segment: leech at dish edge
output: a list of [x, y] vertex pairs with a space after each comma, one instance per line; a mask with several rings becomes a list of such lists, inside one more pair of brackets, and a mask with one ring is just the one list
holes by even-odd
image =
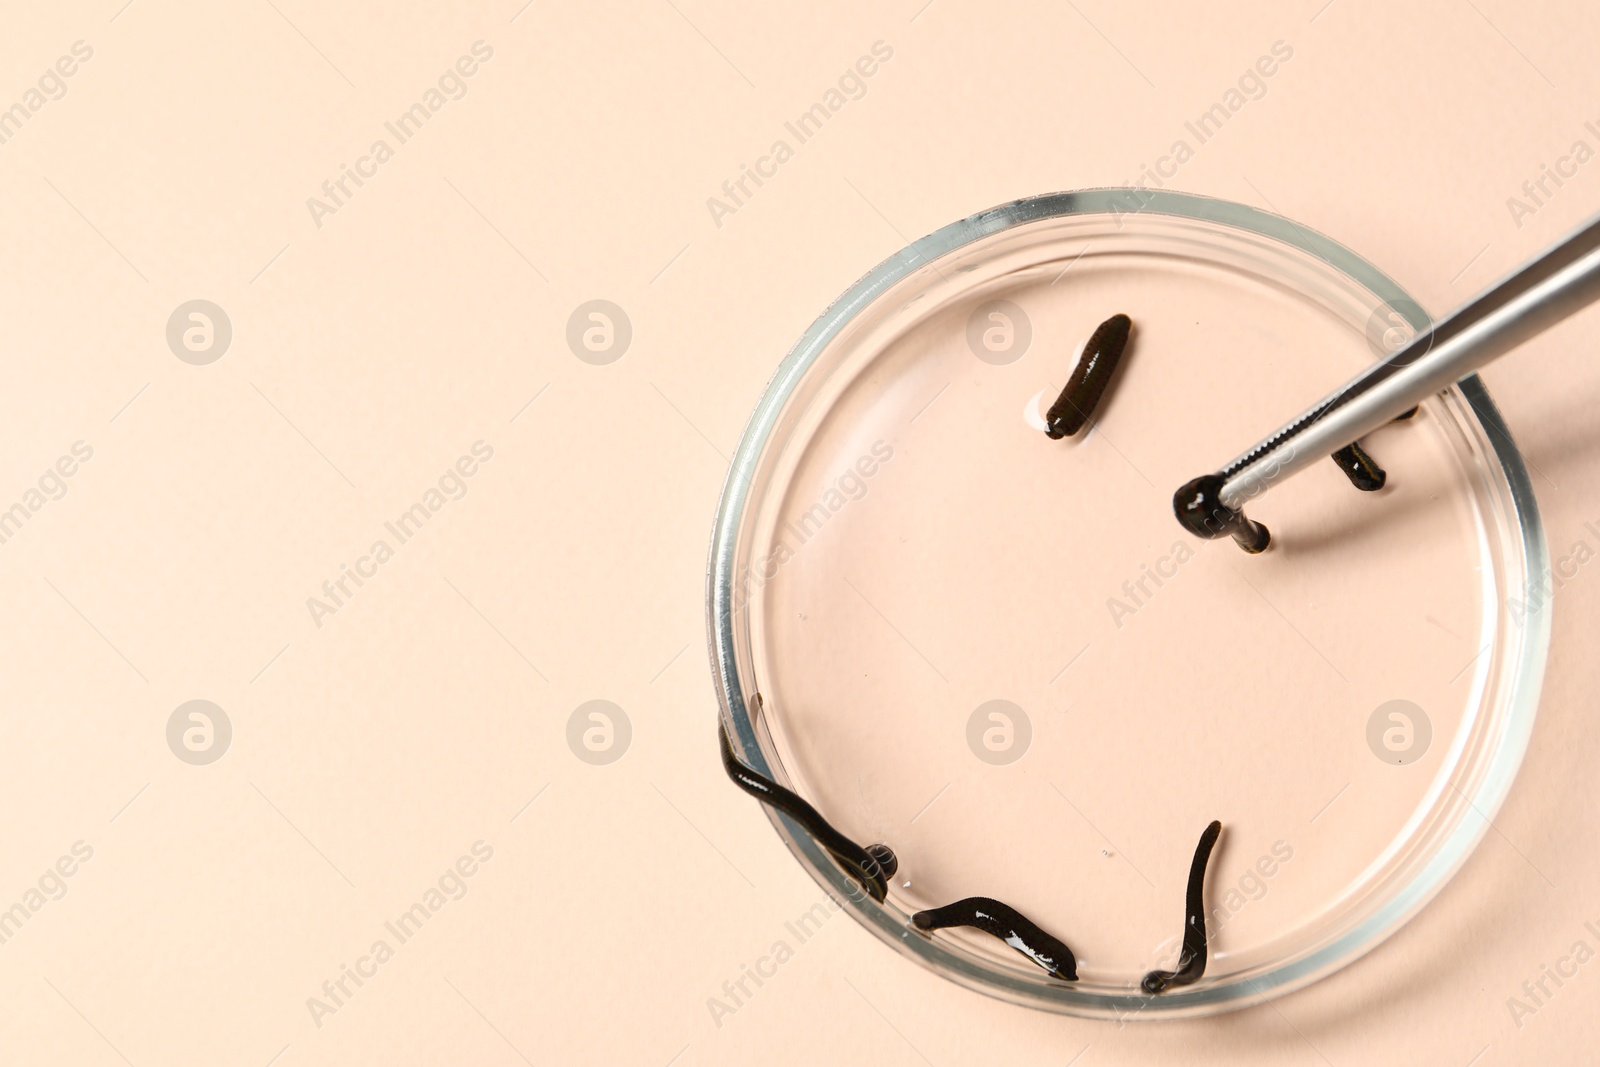
[[881, 903], [887, 898], [888, 881], [898, 869], [898, 859], [887, 845], [875, 844], [862, 847], [839, 832], [808, 802], [793, 792], [743, 765], [734, 753], [725, 723], [719, 720], [718, 726], [722, 760], [725, 772], [736, 785], [762, 802], [781, 811], [803, 827], [873, 899]]

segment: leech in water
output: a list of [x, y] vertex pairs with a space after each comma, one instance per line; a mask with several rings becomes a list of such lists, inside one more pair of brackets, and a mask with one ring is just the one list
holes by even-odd
[[[1346, 446], [1333, 453], [1331, 457], [1359, 491], [1372, 492], [1382, 489], [1386, 482], [1387, 474], [1357, 441]], [[1395, 417], [1391, 422], [1407, 421], [1417, 414], [1420, 406], [1415, 406]]]
[[1087, 422], [1106, 389], [1119, 363], [1129, 337], [1131, 321], [1126, 314], [1117, 314], [1101, 323], [1092, 334], [1060, 395], [1046, 414], [1046, 433], [1052, 440], [1075, 435]]
[[1186, 919], [1177, 971], [1152, 970], [1142, 979], [1141, 988], [1147, 994], [1158, 994], [1172, 986], [1192, 984], [1203, 975], [1207, 960], [1207, 942], [1203, 894], [1203, 886], [1208, 860], [1221, 831], [1221, 823], [1213, 820], [1202, 834], [1192, 861], [1186, 896]]
[[1022, 914], [1004, 903], [986, 897], [969, 897], [951, 904], [913, 914], [912, 923], [917, 929], [925, 932], [952, 927], [972, 927], [1000, 939], [1058, 979], [1069, 981], [1078, 980], [1075, 957], [1067, 945], [1044, 931]]
[[897, 857], [887, 845], [875, 844], [862, 848], [832, 827], [813, 806], [793, 792], [745, 767], [735, 755], [725, 725], [719, 721], [719, 735], [723, 765], [727, 774], [741, 789], [765, 803], [783, 812], [798, 823], [856, 879], [874, 900], [881, 902], [887, 897], [887, 879], [894, 875], [898, 867]]
[[1386, 482], [1386, 473], [1361, 446], [1358, 442], [1353, 442], [1333, 453], [1331, 457], [1358, 490], [1372, 492], [1382, 489]]

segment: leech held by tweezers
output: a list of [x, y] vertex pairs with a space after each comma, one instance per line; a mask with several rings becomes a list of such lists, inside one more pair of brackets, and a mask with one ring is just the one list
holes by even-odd
[[1015, 909], [999, 901], [983, 897], [970, 897], [945, 906], [915, 913], [912, 918], [913, 926], [924, 932], [953, 927], [972, 927], [1002, 940], [1056, 978], [1066, 981], [1077, 981], [1075, 956], [1065, 943], [1047, 933]]
[[1232, 536], [1241, 549], [1253, 555], [1263, 551], [1270, 545], [1270, 533], [1264, 525], [1247, 518], [1241, 509], [1229, 508], [1220, 501], [1225, 478], [1219, 473], [1201, 476], [1187, 483], [1174, 494], [1173, 503], [1174, 511], [1181, 524], [1196, 536], [1209, 539]]
[[723, 766], [729, 777], [744, 791], [786, 814], [805, 829], [815, 841], [828, 851], [874, 900], [883, 903], [887, 894], [887, 880], [899, 869], [895, 853], [887, 845], [875, 844], [862, 848], [833, 828], [813, 806], [793, 792], [745, 767], [736, 757], [724, 723], [719, 721], [719, 735]]
[[1169, 987], [1190, 984], [1202, 977], [1207, 963], [1207, 942], [1203, 894], [1203, 886], [1208, 860], [1222, 829], [1220, 821], [1212, 821], [1203, 832], [1192, 861], [1186, 896], [1186, 921], [1177, 971], [1152, 970], [1142, 979], [1141, 988], [1147, 994], [1159, 994]]
[[1085, 345], [1081, 356], [1061, 393], [1046, 415], [1046, 434], [1052, 439], [1073, 436], [1086, 424], [1105, 391], [1120, 361], [1130, 334], [1131, 320], [1126, 314], [1117, 314], [1100, 323]]

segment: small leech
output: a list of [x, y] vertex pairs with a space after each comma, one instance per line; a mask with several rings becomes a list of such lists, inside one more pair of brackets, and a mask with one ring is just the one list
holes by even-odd
[[862, 848], [831, 826], [814, 807], [798, 795], [740, 763], [733, 750], [725, 725], [719, 721], [719, 735], [723, 765], [726, 773], [744, 791], [787, 815], [802, 826], [863, 888], [875, 901], [883, 902], [887, 894], [887, 881], [898, 870], [898, 860], [888, 845], [874, 844]]
[[1076, 959], [1067, 945], [1044, 931], [1015, 909], [999, 901], [983, 897], [970, 897], [944, 906], [915, 913], [911, 920], [916, 929], [924, 932], [953, 927], [972, 927], [1002, 940], [1056, 978], [1065, 981], [1077, 981]]
[[[1371, 493], [1382, 489], [1386, 483], [1387, 473], [1362, 447], [1359, 442], [1353, 442], [1333, 453], [1331, 457], [1358, 490]], [[1407, 421], [1418, 413], [1419, 406], [1415, 406], [1396, 417], [1391, 422]]]
[[1203, 893], [1203, 886], [1208, 860], [1222, 829], [1220, 821], [1212, 821], [1203, 832], [1192, 861], [1186, 896], [1186, 921], [1177, 971], [1154, 970], [1145, 975], [1140, 988], [1147, 994], [1158, 994], [1170, 987], [1190, 984], [1202, 977], [1207, 963], [1207, 942]]
[[1117, 314], [1101, 323], [1090, 337], [1062, 392], [1046, 414], [1046, 433], [1052, 440], [1073, 436], [1086, 424], [1105, 391], [1120, 361], [1130, 334], [1131, 320], [1126, 314]]
[[1386, 482], [1387, 474], [1361, 446], [1358, 442], [1353, 442], [1333, 453], [1331, 457], [1358, 490], [1365, 492], [1374, 492], [1382, 489]]

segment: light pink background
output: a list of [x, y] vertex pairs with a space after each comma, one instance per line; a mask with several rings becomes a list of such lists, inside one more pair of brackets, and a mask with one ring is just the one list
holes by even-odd
[[[1512, 798], [1466, 869], [1418, 919], [1364, 961], [1308, 991], [1218, 1020], [1124, 1027], [1032, 1014], [966, 992], [901, 960], [847, 920], [833, 918], [736, 1014], [715, 1021], [706, 1004], [821, 897], [754, 805], [736, 794], [717, 768], [702, 605], [705, 544], [727, 457], [771, 370], [827, 301], [884, 256], [943, 224], [1017, 195], [1134, 180], [1280, 40], [1294, 53], [1171, 183], [1277, 211], [1334, 236], [1388, 271], [1433, 311], [1445, 310], [1600, 206], [1600, 165], [1586, 164], [1520, 219], [1506, 201], [1600, 127], [1595, 15], [1580, 3], [1256, 4], [823, 4], [768, 10], [695, 0], [602, 4], [316, 5], [297, 0], [107, 0], [7, 11], [0, 39], [0, 105], [29, 112], [0, 148], [1, 507], [17, 502], [81, 439], [94, 454], [0, 549], [0, 665], [8, 707], [0, 737], [0, 909], [19, 902], [78, 840], [94, 851], [0, 948], [0, 1050], [17, 1063], [152, 1064], [877, 1062], [1485, 1064], [1589, 1062], [1599, 1033], [1600, 963], [1585, 964], [1533, 1013], [1514, 1020], [1506, 1002], [1600, 928], [1591, 637], [1600, 618], [1600, 578], [1585, 564], [1555, 596], [1555, 641], [1538, 731]], [[1554, 559], [1600, 542], [1593, 313], [1553, 332], [1485, 375], [1533, 469]], [[305, 605], [480, 440], [494, 456], [321, 627]], [[733, 214], [714, 219], [706, 204], [880, 40], [894, 55]], [[314, 1022], [306, 1004], [481, 841], [494, 855], [334, 1013]], [[216, 701], [233, 722], [232, 746], [216, 764], [190, 767], [166, 747], [167, 718], [189, 699]], [[608, 767], [581, 763], [565, 743], [572, 709], [595, 697], [617, 702], [633, 724], [631, 748]], [[600, 297], [626, 309], [634, 340], [609, 367], [580, 362], [564, 340], [572, 309]], [[232, 346], [207, 367], [177, 360], [164, 338], [172, 310], [199, 297], [226, 309]], [[384, 130], [480, 40], [494, 52], [405, 145]], [[384, 137], [395, 151], [335, 212], [315, 219], [306, 202]], [[70, 77], [27, 96], [79, 40], [94, 52]]]

